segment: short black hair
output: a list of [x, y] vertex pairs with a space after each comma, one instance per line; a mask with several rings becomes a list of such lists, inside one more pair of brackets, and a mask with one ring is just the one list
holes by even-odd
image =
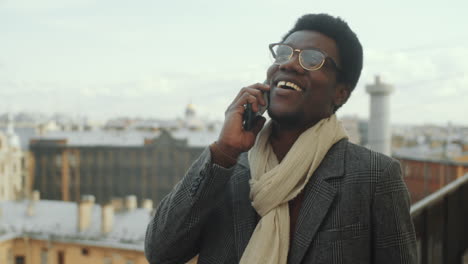
[[353, 91], [359, 79], [363, 64], [363, 50], [360, 42], [355, 33], [353, 32], [345, 21], [338, 17], [334, 17], [327, 14], [306, 14], [299, 18], [293, 28], [283, 37], [282, 41], [284, 41], [288, 36], [297, 31], [305, 30], [316, 31], [328, 36], [336, 42], [341, 62], [341, 73], [340, 80], [349, 85], [350, 93]]

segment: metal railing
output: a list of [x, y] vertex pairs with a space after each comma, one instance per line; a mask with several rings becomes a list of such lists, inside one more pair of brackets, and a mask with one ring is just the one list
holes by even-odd
[[426, 264], [438, 263], [445, 264], [462, 264], [464, 254], [468, 247], [468, 173], [411, 206], [411, 214], [415, 227], [418, 245], [419, 263]]

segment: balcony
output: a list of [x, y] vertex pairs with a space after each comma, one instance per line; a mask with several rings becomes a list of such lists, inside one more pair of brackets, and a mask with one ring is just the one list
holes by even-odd
[[448, 184], [439, 190], [412, 205], [411, 212], [415, 227], [420, 258], [418, 263], [425, 264], [468, 264], [468, 174], [465, 175]]

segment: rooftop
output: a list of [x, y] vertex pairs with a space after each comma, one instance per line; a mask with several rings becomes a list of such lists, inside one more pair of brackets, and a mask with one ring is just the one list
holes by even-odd
[[[153, 132], [149, 131], [131, 130], [118, 131], [114, 130], [92, 130], [88, 131], [58, 131], [50, 132], [43, 136], [32, 137], [33, 140], [56, 140], [67, 139], [67, 146], [119, 146], [134, 147], [143, 146], [145, 139], [157, 139], [161, 133], [160, 131]], [[187, 143], [189, 147], [203, 147], [207, 146], [216, 140], [219, 134], [219, 129], [207, 130], [193, 130], [181, 128], [170, 132], [171, 136], [176, 139], [187, 139]]]
[[0, 214], [0, 241], [21, 237], [26, 235], [34, 239], [47, 240], [97, 246], [143, 251], [146, 227], [150, 219], [151, 213], [149, 209], [137, 208], [131, 211], [126, 210], [114, 213], [114, 221], [112, 230], [106, 234], [101, 233], [101, 207], [95, 204], [92, 209], [91, 224], [87, 230], [80, 232], [78, 229], [78, 203], [61, 201], [41, 200], [34, 203], [34, 213], [31, 217], [27, 213], [28, 207], [31, 201], [27, 200], [22, 201], [4, 201], [0, 202], [1, 213]]

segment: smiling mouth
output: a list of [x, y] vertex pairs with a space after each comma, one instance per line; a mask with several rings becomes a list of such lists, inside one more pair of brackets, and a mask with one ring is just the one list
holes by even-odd
[[290, 82], [283, 81], [279, 81], [277, 85], [278, 88], [287, 89], [296, 91], [301, 92], [303, 91], [301, 87], [294, 83]]

